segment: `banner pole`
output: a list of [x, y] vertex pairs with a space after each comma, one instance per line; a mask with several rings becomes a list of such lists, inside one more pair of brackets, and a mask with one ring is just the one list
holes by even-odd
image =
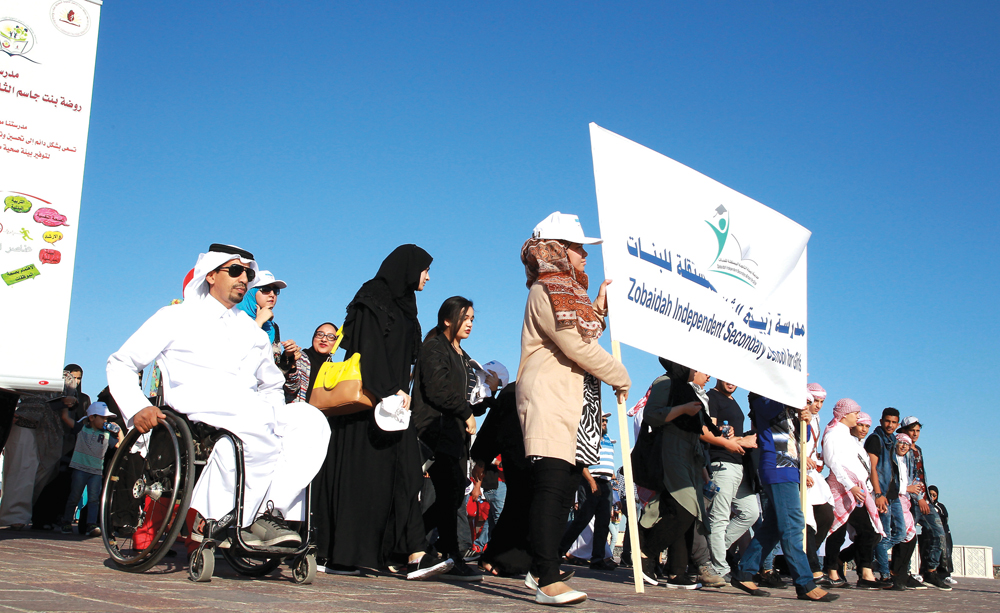
[[[636, 593], [644, 593], [644, 584], [642, 576], [641, 552], [638, 533], [638, 521], [630, 455], [630, 431], [627, 419], [627, 411], [625, 403], [619, 401], [617, 405], [619, 436], [621, 446], [627, 511], [626, 515], [627, 519], [633, 569], [633, 576]], [[622, 362], [620, 345], [618, 341], [612, 340], [612, 350], [613, 356], [617, 361]]]
[[800, 500], [804, 522], [802, 532], [803, 552], [807, 551], [807, 479], [808, 458], [807, 457], [807, 433], [809, 424], [799, 420], [800, 427], [799, 446], [800, 451], [799, 455], [800, 463]]

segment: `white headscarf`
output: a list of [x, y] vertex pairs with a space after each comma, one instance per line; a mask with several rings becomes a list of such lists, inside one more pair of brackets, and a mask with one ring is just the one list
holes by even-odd
[[[209, 251], [205, 253], [200, 253], [194, 269], [193, 277], [184, 288], [183, 294], [185, 301], [200, 301], [209, 296], [210, 287], [206, 281], [207, 274], [230, 260], [237, 259], [244, 265], [254, 270], [257, 274], [253, 282], [248, 283], [248, 290], [256, 285], [260, 278], [258, 264], [252, 259], [246, 259], [239, 255], [233, 253], [214, 251]], [[234, 250], [246, 251], [234, 246]]]

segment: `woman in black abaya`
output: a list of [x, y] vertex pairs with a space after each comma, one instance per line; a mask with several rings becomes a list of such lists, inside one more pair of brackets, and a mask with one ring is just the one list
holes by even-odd
[[[414, 427], [390, 433], [379, 429], [371, 409], [348, 415], [328, 417], [332, 432], [326, 462], [314, 481], [314, 514], [318, 530], [318, 557], [329, 574], [357, 574], [359, 568], [382, 568], [405, 558], [408, 579], [422, 579], [450, 570], [452, 562], [426, 552], [427, 544], [417, 495], [422, 485], [421, 459]], [[401, 396], [405, 407], [409, 408], [410, 372], [421, 343], [415, 292], [423, 289], [433, 257], [416, 245], [400, 245], [384, 260], [375, 277], [363, 285], [347, 308], [342, 345], [348, 358], [359, 352], [363, 388], [379, 398]]]

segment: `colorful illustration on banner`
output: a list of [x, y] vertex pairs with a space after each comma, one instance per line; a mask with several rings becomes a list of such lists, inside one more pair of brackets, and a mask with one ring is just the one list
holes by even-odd
[[34, 213], [33, 220], [48, 227], [68, 226], [67, 217], [60, 214], [57, 210], [50, 208], [40, 208]]
[[752, 288], [756, 288], [759, 282], [759, 267], [757, 262], [752, 259], [752, 250], [751, 241], [746, 235], [742, 241], [731, 232], [732, 227], [729, 210], [721, 204], [715, 208], [712, 218], [704, 220], [712, 229], [718, 244], [718, 249], [715, 259], [709, 267], [708, 272], [720, 274], [734, 278]]
[[22, 196], [11, 195], [6, 197], [4, 200], [4, 210], [5, 212], [10, 209], [18, 213], [27, 213], [32, 207], [32, 202]]
[[85, 35], [92, 25], [90, 15], [81, 3], [71, 0], [63, 0], [55, 3], [50, 10], [50, 17], [53, 25], [64, 34], [75, 37]]
[[22, 227], [20, 231], [22, 236], [22, 240], [34, 240], [30, 235], [29, 230], [26, 230], [28, 229]]
[[43, 264], [58, 264], [61, 260], [61, 252], [54, 249], [43, 249], [39, 251], [39, 261]]
[[40, 275], [41, 273], [33, 263], [28, 265], [5, 273], [0, 274], [0, 279], [1, 277], [8, 287], [25, 280], [31, 279]]
[[21, 21], [8, 17], [0, 19], [0, 51], [2, 51], [11, 57], [19, 56], [33, 62], [38, 63], [24, 56], [32, 49], [35, 43], [35, 35], [33, 30]]
[[63, 239], [64, 237], [62, 233], [58, 231], [48, 231], [43, 234], [42, 238], [44, 241], [54, 245], [57, 242]]
[[698, 285], [717, 293], [716, 289], [703, 274], [698, 272], [696, 264], [691, 260], [664, 248], [657, 252], [655, 242], [648, 243], [652, 248], [647, 251], [642, 250], [642, 238], [635, 238], [630, 236], [626, 242], [626, 249], [629, 254], [662, 269], [658, 272], [675, 270], [679, 276]]

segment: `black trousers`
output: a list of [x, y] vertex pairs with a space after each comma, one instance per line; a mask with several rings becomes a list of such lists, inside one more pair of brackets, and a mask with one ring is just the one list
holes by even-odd
[[909, 576], [909, 568], [912, 555], [917, 545], [918, 539], [915, 537], [909, 541], [897, 544], [892, 549], [891, 571], [893, 576], [904, 577]]
[[827, 539], [825, 562], [824, 566], [826, 571], [839, 569], [839, 553], [846, 537], [846, 527], [848, 523], [855, 529], [856, 537], [854, 542], [856, 563], [860, 573], [861, 568], [871, 568], [874, 555], [874, 547], [877, 542], [878, 536], [871, 524], [871, 520], [865, 507], [856, 507], [849, 517], [847, 523], [831, 534]]
[[686, 573], [693, 534], [691, 530], [696, 518], [673, 499], [667, 492], [662, 492], [660, 502], [660, 519], [652, 528], [639, 530], [641, 550], [646, 557], [658, 561], [660, 553], [669, 548], [670, 575], [682, 575]]
[[605, 558], [605, 549], [608, 536], [611, 517], [612, 498], [610, 481], [599, 478], [594, 478], [598, 488], [598, 492], [590, 492], [587, 483], [583, 486], [589, 492], [580, 507], [574, 515], [574, 519], [566, 528], [559, 545], [559, 551], [561, 555], [565, 555], [574, 542], [588, 525], [592, 517], [595, 521], [592, 550], [590, 560], [594, 562], [599, 562]]
[[825, 540], [828, 535], [834, 519], [833, 507], [829, 504], [823, 504], [819, 505], [813, 505], [813, 512], [817, 526], [815, 531], [811, 526], [807, 528], [807, 556], [811, 569], [814, 573], [822, 571], [817, 554], [818, 547]]
[[534, 491], [530, 509], [529, 534], [533, 555], [531, 572], [536, 578], [540, 588], [558, 582], [560, 557], [559, 544], [564, 531], [574, 495], [582, 473], [582, 467], [556, 458], [536, 458], [532, 464], [532, 474]]
[[442, 453], [438, 453], [428, 472], [434, 487], [435, 499], [427, 513], [427, 517], [430, 521], [424, 523], [427, 533], [436, 527], [438, 531], [438, 540], [436, 546], [439, 552], [453, 556], [456, 562], [462, 559], [459, 551], [457, 513], [464, 498], [466, 483], [466, 477], [464, 469], [466, 462], [459, 458]]

